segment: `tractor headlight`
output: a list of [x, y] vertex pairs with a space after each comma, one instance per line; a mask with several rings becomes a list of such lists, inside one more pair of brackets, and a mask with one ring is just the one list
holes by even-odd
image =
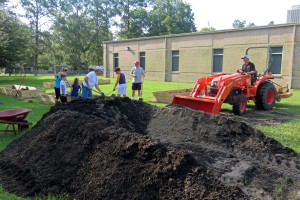
[[218, 82], [214, 81], [211, 82], [211, 87], [218, 87]]

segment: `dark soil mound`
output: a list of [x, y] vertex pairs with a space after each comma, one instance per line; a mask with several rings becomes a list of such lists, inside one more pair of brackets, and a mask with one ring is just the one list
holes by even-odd
[[145, 103], [118, 98], [98, 98], [89, 100], [78, 99], [66, 105], [57, 105], [50, 110], [29, 133], [11, 144], [6, 150], [0, 153], [0, 181], [6, 190], [25, 196], [32, 196], [36, 194], [56, 194], [69, 193], [72, 198], [81, 199], [249, 199], [273, 199], [278, 185], [282, 187], [281, 197], [297, 196], [297, 185], [299, 180], [300, 158], [296, 153], [245, 124], [234, 119], [211, 115], [176, 106], [170, 106], [163, 109], [159, 109]]

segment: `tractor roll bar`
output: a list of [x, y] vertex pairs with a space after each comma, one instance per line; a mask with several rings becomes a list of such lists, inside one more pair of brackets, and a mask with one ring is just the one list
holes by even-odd
[[267, 68], [264, 72], [264, 76], [265, 75], [268, 73], [271, 66], [272, 60], [272, 49], [270, 47], [266, 46], [258, 46], [256, 47], [251, 47], [247, 48], [246, 53], [245, 51], [245, 55], [248, 55], [248, 51], [251, 49], [260, 48], [266, 48], [268, 50], [267, 63]]

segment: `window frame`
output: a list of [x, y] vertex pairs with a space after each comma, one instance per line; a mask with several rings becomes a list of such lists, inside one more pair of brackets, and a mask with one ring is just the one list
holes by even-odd
[[[272, 71], [272, 75], [276, 77], [281, 77], [282, 75], [282, 69], [283, 55], [283, 50], [284, 50], [283, 46], [270, 46], [270, 47], [272, 51], [271, 56], [272, 54], [272, 58], [271, 65], [273, 61], [273, 55], [281, 55], [280, 71], [280, 73], [276, 74], [275, 75]], [[274, 53], [272, 48], [281, 48], [281, 53], [275, 52], [277, 53]]]
[[[144, 60], [144, 66], [140, 66], [145, 70], [146, 66], [146, 53], [144, 50], [143, 52], [139, 52], [139, 58], [140, 64], [142, 64], [141, 59], [142, 57]], [[142, 56], [141, 53], [145, 54]]]
[[[180, 65], [179, 60], [180, 62], [179, 58], [180, 60], [180, 51], [178, 50], [172, 50], [171, 53], [171, 65], [172, 71], [171, 69], [172, 73], [179, 73]], [[176, 70], [173, 70], [173, 58], [178, 58], [178, 68], [177, 66], [178, 70], [174, 71]], [[178, 52], [178, 55], [173, 55], [173, 53], [176, 53], [174, 52]]]
[[[224, 52], [224, 48], [213, 48], [212, 51], [212, 65], [211, 74], [214, 74], [223, 73], [223, 66]], [[215, 56], [222, 56], [222, 61], [221, 72], [214, 72], [214, 60]], [[222, 50], [222, 54], [215, 54], [215, 50]]]
[[[118, 67], [119, 67], [119, 53], [113, 53], [113, 67], [114, 69]], [[116, 66], [115, 58], [116, 59], [118, 59], [118, 66]], [[117, 56], [116, 57], [116, 55], [117, 55]]]

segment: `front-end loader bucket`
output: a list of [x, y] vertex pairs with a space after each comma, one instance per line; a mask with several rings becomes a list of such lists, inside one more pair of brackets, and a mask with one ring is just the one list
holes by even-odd
[[198, 110], [200, 110], [206, 112], [215, 114], [219, 114], [220, 112], [220, 107], [217, 102], [215, 98], [212, 97], [208, 98], [201, 98], [179, 95], [175, 95], [173, 98], [172, 104], [176, 104], [181, 105]]

